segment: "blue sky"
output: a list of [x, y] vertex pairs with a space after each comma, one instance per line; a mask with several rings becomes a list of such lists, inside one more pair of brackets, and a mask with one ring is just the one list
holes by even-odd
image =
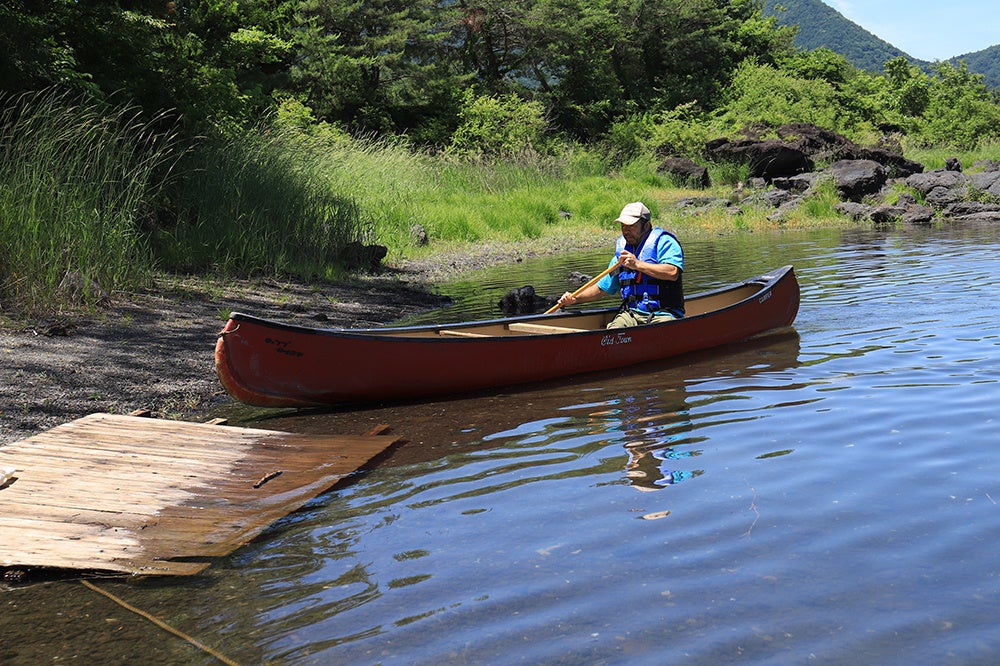
[[977, 51], [1000, 43], [1000, 17], [995, 0], [822, 0], [850, 20], [913, 57], [929, 61], [942, 60]]

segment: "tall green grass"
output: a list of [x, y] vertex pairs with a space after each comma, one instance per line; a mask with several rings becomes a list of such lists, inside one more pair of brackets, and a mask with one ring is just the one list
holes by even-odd
[[158, 225], [153, 234], [155, 253], [161, 265], [169, 270], [243, 275], [282, 274], [306, 278], [331, 276], [343, 261], [344, 250], [350, 243], [363, 243], [371, 236], [370, 223], [364, 219], [353, 196], [330, 179], [329, 166], [331, 155], [299, 132], [258, 130], [234, 136], [205, 139], [193, 146], [179, 162], [168, 203], [172, 218]]
[[655, 209], [655, 194], [665, 183], [640, 165], [609, 176], [605, 160], [585, 149], [568, 149], [557, 157], [528, 152], [499, 159], [434, 155], [413, 150], [401, 141], [350, 138], [338, 133], [274, 125], [227, 136], [215, 136], [184, 145], [171, 133], [158, 132], [131, 110], [116, 110], [49, 91], [0, 101], [0, 306], [25, 311], [57, 308], [80, 296], [59, 290], [67, 275], [84, 288], [83, 301], [92, 304], [108, 292], [136, 287], [156, 270], [231, 275], [281, 274], [304, 278], [336, 278], [344, 269], [349, 245], [381, 243], [396, 257], [423, 252], [412, 235], [413, 226], [422, 226], [435, 249], [445, 244], [491, 240], [538, 239], [563, 232], [567, 226], [606, 228], [625, 202], [643, 198]]
[[54, 308], [69, 299], [95, 303], [104, 293], [138, 284], [145, 279], [153, 264], [149, 248], [136, 226], [170, 157], [173, 136], [156, 131], [132, 109], [110, 110], [51, 91], [0, 100], [0, 280], [0, 304], [6, 309], [29, 311]]
[[609, 174], [606, 161], [591, 152], [576, 148], [555, 156], [527, 152], [502, 158], [472, 156], [434, 155], [412, 151], [404, 145], [375, 141], [356, 141], [344, 143], [325, 153], [326, 165], [323, 169], [332, 187], [351, 194], [361, 217], [370, 225], [375, 240], [388, 246], [392, 255], [405, 256], [422, 252], [410, 235], [415, 224], [426, 230], [432, 248], [442, 243], [536, 239], [570, 228], [605, 226], [617, 216], [625, 202], [645, 198], [653, 201], [653, 193], [665, 186], [663, 179], [651, 179], [644, 168], [630, 174]]

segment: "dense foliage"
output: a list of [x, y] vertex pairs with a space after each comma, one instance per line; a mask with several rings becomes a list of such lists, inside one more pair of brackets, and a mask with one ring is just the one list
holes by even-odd
[[90, 93], [99, 99], [124, 101], [150, 111], [175, 109], [191, 133], [252, 122], [284, 100], [298, 100], [320, 120], [335, 123], [355, 133], [404, 134], [422, 145], [446, 145], [457, 126], [470, 89], [480, 96], [512, 94], [542, 105], [553, 128], [570, 136], [596, 138], [614, 121], [641, 109], [667, 109], [695, 98], [709, 104], [718, 99], [732, 69], [748, 56], [767, 58], [790, 48], [790, 31], [777, 29], [753, 0], [536, 0], [416, 3], [409, 0], [376, 0], [364, 3], [341, 0], [148, 0], [124, 5], [116, 0], [30, 2], [14, 0], [0, 7], [0, 34], [11, 47], [0, 56], [0, 85], [7, 94], [40, 89], [55, 84]]
[[[412, 2], [408, 0], [145, 0], [124, 6], [117, 0], [31, 2], [14, 0], [0, 6], [0, 34], [11, 47], [0, 56], [0, 90], [11, 95], [56, 86], [105, 102], [136, 107], [163, 124], [171, 113], [182, 134], [234, 136], [272, 115], [293, 109], [309, 123], [322, 122], [357, 136], [403, 136], [411, 146], [503, 155], [529, 148], [548, 153], [567, 141], [595, 142], [626, 135], [621, 126], [646, 127], [650, 118], [672, 118], [678, 109], [709, 131], [737, 131], [742, 123], [808, 121], [841, 131], [864, 134], [891, 123], [922, 143], [943, 141], [965, 146], [991, 133], [992, 101], [981, 78], [960, 63], [912, 70], [914, 62], [871, 35], [860, 40], [858, 28], [818, 0], [554, 0]], [[879, 77], [871, 66], [858, 67], [858, 48], [881, 71], [890, 60], [896, 69]], [[962, 105], [937, 104], [936, 99], [961, 87]], [[617, 155], [630, 155], [637, 138], [630, 135], [631, 146], [614, 146]], [[841, 45], [827, 50], [810, 48], [819, 43]], [[793, 47], [795, 39], [808, 42], [806, 50]], [[960, 128], [955, 117], [964, 115], [970, 122]], [[801, 21], [802, 30], [780, 24]]]

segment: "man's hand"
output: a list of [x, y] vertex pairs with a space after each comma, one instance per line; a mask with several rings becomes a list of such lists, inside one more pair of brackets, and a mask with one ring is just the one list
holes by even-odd
[[623, 249], [619, 255], [619, 258], [622, 266], [630, 270], [639, 270], [639, 266], [641, 263], [635, 255]]
[[577, 303], [577, 298], [573, 294], [569, 292], [565, 292], [557, 301], [560, 306], [564, 307], [569, 305], [573, 305]]
[[670, 281], [676, 280], [680, 274], [680, 269], [672, 264], [666, 263], [660, 264], [641, 261], [633, 254], [623, 249], [619, 256], [622, 260], [622, 266], [631, 271], [637, 271], [658, 279]]

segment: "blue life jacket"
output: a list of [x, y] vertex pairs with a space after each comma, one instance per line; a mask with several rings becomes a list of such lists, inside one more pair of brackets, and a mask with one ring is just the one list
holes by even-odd
[[[628, 307], [648, 314], [663, 311], [670, 312], [679, 317], [684, 316], [684, 301], [682, 281], [682, 270], [675, 281], [660, 280], [640, 272], [620, 267], [619, 282], [621, 286], [621, 296]], [[678, 242], [676, 236], [658, 227], [653, 227], [647, 235], [638, 251], [626, 242], [623, 236], [618, 239], [616, 246], [616, 258], [626, 249], [644, 262], [657, 263], [656, 246], [662, 236], [666, 235]]]

